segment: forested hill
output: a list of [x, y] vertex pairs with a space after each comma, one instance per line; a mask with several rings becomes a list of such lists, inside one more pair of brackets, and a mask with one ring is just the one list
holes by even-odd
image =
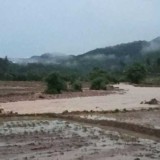
[[122, 70], [127, 66], [137, 61], [143, 63], [147, 62], [149, 64], [153, 64], [156, 60], [156, 59], [160, 57], [160, 37], [156, 37], [158, 38], [151, 40], [153, 41], [138, 41], [122, 44], [117, 45], [103, 48], [98, 48], [83, 54], [76, 56], [57, 54], [49, 54], [51, 53], [44, 54], [40, 56], [33, 56], [30, 58], [26, 59], [14, 60], [15, 63], [23, 64], [36, 63], [51, 65], [58, 65], [62, 67], [70, 68], [74, 68], [81, 71], [85, 72], [95, 67], [99, 67], [105, 69], [114, 71], [115, 70]]
[[147, 70], [151, 73], [155, 75], [160, 73], [160, 37], [159, 37], [149, 42], [145, 41], [139, 41], [108, 47], [96, 49], [88, 52], [81, 55], [75, 56], [60, 56], [48, 54], [44, 54], [40, 56], [34, 56], [28, 59], [23, 59], [23, 65], [19, 64], [9, 61], [7, 57], [5, 58], [0, 58], [0, 80], [41, 80], [45, 77], [51, 72], [58, 71], [64, 74], [70, 75], [74, 74], [79, 75], [85, 75], [89, 73], [93, 68], [100, 68], [106, 71], [111, 73], [116, 72], [122, 73], [131, 65], [136, 62], [138, 62], [146, 66]]
[[148, 63], [154, 63], [151, 61], [155, 61], [159, 56], [160, 58], [160, 37], [148, 42], [149, 41], [137, 41], [129, 43], [124, 44], [120, 44], [115, 46], [108, 47], [95, 49], [93, 50], [78, 56], [75, 56], [73, 59], [66, 63], [72, 66], [73, 65], [79, 67], [84, 67], [84, 69], [89, 68], [95, 67], [96, 66], [101, 67], [106, 69], [115, 70], [120, 70], [122, 69], [129, 64], [139, 61], [140, 62], [148, 61]]

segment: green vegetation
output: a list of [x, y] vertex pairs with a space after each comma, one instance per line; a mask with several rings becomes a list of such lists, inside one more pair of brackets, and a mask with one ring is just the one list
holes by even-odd
[[[148, 50], [148, 48], [151, 44], [151, 42], [157, 44], [155, 45], [160, 45], [160, 37], [149, 42], [145, 41], [139, 41], [108, 47], [96, 49], [88, 52], [81, 55], [75, 56], [70, 56], [70, 58], [58, 61], [60, 64], [52, 64], [42, 63], [46, 58], [50, 60], [50, 58], [47, 58], [47, 54], [41, 56], [41, 63], [26, 63], [23, 65], [13, 63], [8, 60], [7, 57], [3, 58], [0, 58], [0, 80], [17, 81], [44, 81], [48, 77], [46, 82], [47, 82], [48, 87], [47, 91], [51, 93], [59, 93], [64, 90], [81, 91], [82, 89], [82, 84], [87, 82], [87, 84], [89, 83], [92, 89], [106, 89], [106, 85], [111, 83], [112, 84], [122, 82], [126, 82], [150, 84], [160, 84], [160, 49], [154, 50]], [[52, 78], [52, 83], [49, 82], [51, 78], [51, 74], [56, 72], [60, 73], [56, 77]], [[65, 86], [68, 84], [71, 84], [70, 88]], [[147, 48], [147, 52], [143, 51]], [[62, 87], [59, 86], [62, 85]]]
[[143, 84], [148, 85], [160, 85], [160, 75], [158, 76], [159, 75], [151, 76], [153, 75], [148, 75], [143, 82]]
[[105, 79], [101, 77], [98, 77], [96, 78], [91, 81], [91, 85], [90, 89], [97, 90], [106, 90], [106, 86]]
[[109, 76], [106, 71], [102, 70], [98, 68], [94, 68], [90, 73], [89, 76], [89, 80], [90, 78], [91, 84], [90, 89], [99, 90], [106, 90], [106, 86], [109, 82]]
[[78, 80], [74, 81], [71, 85], [72, 89], [72, 91], [82, 91], [82, 82]]
[[63, 91], [67, 90], [67, 86], [65, 81], [64, 80], [60, 75], [60, 74], [55, 72], [55, 73], [50, 74], [47, 78], [46, 80], [47, 84], [47, 88], [46, 93], [53, 94], [57, 94], [62, 92]]
[[105, 71], [101, 69], [96, 67], [96, 68], [93, 69], [89, 74], [89, 79], [92, 80], [93, 80], [99, 77], [103, 78], [105, 82], [106, 81], [107, 82], [109, 78], [109, 77], [106, 71]]
[[128, 68], [126, 75], [128, 79], [130, 82], [138, 84], [139, 83], [143, 80], [144, 80], [147, 74], [147, 71], [144, 65], [137, 63], [134, 64]]

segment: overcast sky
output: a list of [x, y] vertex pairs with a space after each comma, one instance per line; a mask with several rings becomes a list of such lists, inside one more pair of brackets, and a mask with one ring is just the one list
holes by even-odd
[[33, 55], [39, 55], [48, 52], [59, 52], [69, 54], [81, 54], [93, 49], [121, 43], [130, 42], [136, 40], [150, 40], [160, 35], [160, 0], [0, 0], [0, 57], [4, 57], [6, 55], [9, 57], [29, 57]]

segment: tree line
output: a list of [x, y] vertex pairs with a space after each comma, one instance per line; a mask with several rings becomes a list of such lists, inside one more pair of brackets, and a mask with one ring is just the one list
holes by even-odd
[[105, 91], [107, 84], [123, 82], [140, 83], [149, 75], [153, 74], [159, 75], [160, 71], [160, 57], [157, 57], [157, 59], [153, 61], [152, 59], [148, 57], [141, 63], [134, 63], [125, 67], [123, 70], [119, 71], [113, 71], [107, 70], [103, 68], [94, 67], [90, 70], [87, 70], [87, 67], [85, 72], [82, 71], [81, 68], [68, 68], [61, 65], [43, 64], [39, 64], [33, 63], [25, 65], [23, 65], [15, 64], [9, 61], [7, 57], [3, 58], [0, 58], [0, 80], [19, 81], [46, 81], [48, 86], [48, 88], [46, 92], [51, 93], [59, 93], [64, 90], [69, 90], [67, 89], [74, 91], [74, 90], [81, 91], [82, 89], [82, 83], [85, 82], [89, 82], [90, 84], [90, 89], [104, 89]]

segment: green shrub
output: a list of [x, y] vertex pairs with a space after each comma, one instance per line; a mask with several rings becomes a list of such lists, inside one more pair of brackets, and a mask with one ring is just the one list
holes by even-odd
[[82, 83], [78, 80], [75, 81], [71, 84], [73, 92], [74, 91], [82, 91]]
[[61, 93], [61, 91], [67, 90], [67, 86], [66, 83], [60, 75], [59, 73], [53, 73], [49, 75], [46, 79], [47, 84], [47, 88], [46, 92], [50, 94], [56, 94]]
[[107, 72], [99, 68], [94, 68], [89, 74], [89, 78], [91, 81], [99, 77], [103, 77], [103, 78], [108, 80], [109, 78], [109, 76]]
[[129, 68], [127, 71], [127, 74], [126, 75], [128, 79], [130, 82], [138, 84], [139, 83], [143, 80], [145, 79], [147, 72], [146, 68], [142, 64], [136, 63], [134, 64], [130, 67]]
[[121, 111], [118, 109], [116, 109], [112, 112], [117, 113]]
[[106, 90], [106, 80], [105, 79], [101, 77], [98, 77], [96, 78], [91, 81], [91, 85], [90, 89], [97, 90]]

